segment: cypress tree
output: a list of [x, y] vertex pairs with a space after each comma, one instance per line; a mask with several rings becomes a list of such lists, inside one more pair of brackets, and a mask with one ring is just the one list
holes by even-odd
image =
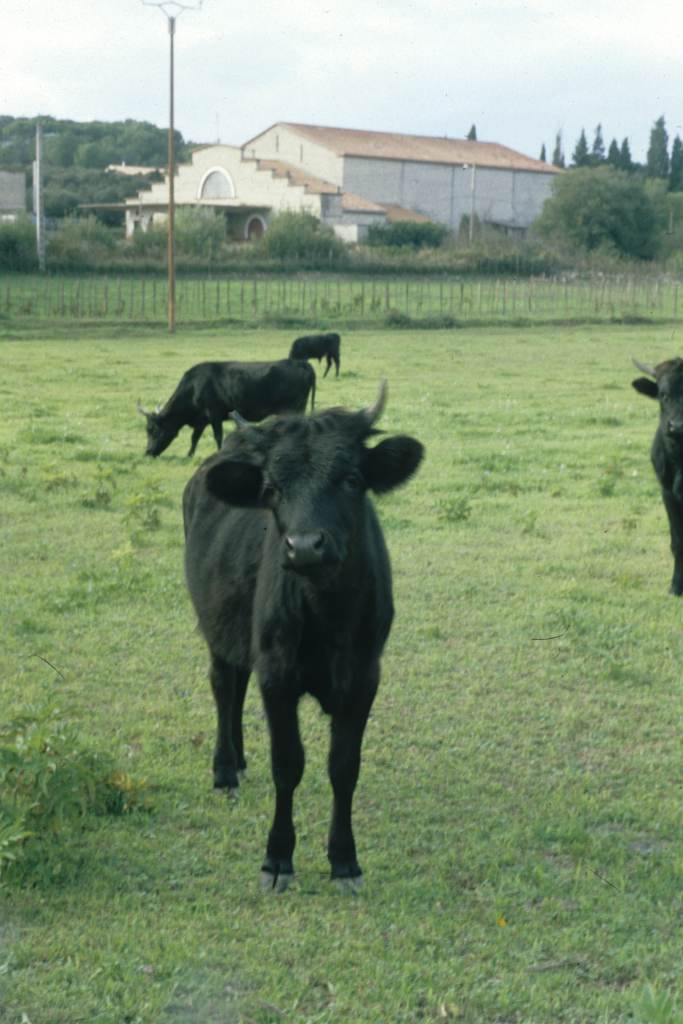
[[670, 164], [669, 187], [671, 191], [678, 192], [683, 191], [683, 143], [677, 134], [673, 142], [672, 147]]
[[626, 136], [622, 142], [620, 152], [620, 162], [619, 166], [621, 170], [629, 172], [635, 168], [632, 159], [628, 139]]
[[543, 162], [546, 162], [546, 150], [545, 143], [543, 143], [541, 149], [540, 153], [539, 160]]
[[552, 164], [563, 169], [565, 166], [565, 159], [562, 147], [562, 134], [559, 130], [556, 135], [555, 145], [552, 158]]
[[605, 151], [601, 123], [596, 126], [594, 139], [591, 152], [590, 163], [593, 166], [598, 166], [605, 162]]
[[577, 167], [585, 166], [589, 165], [589, 154], [585, 132], [582, 127], [581, 133], [572, 156], [572, 166]]
[[662, 115], [655, 122], [650, 134], [650, 141], [647, 156], [647, 176], [657, 178], [668, 178], [669, 172], [668, 137], [665, 126], [665, 120]]
[[477, 139], [476, 125], [473, 123], [466, 137], [469, 141], [476, 141]]
[[607, 163], [616, 169], [621, 169], [621, 164], [620, 149], [616, 138], [613, 138], [608, 149], [607, 159]]

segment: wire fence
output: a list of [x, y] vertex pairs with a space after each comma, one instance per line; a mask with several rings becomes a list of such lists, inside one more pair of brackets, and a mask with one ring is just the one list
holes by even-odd
[[[179, 278], [176, 283], [176, 317], [178, 323], [242, 322], [246, 324], [299, 322], [316, 324], [429, 323], [434, 321], [475, 322], [578, 320], [630, 320], [669, 321], [678, 319], [683, 309], [680, 282], [667, 278], [659, 279], [617, 276], [586, 280], [578, 278], [509, 279], [441, 277], [437, 278], [355, 278], [343, 276], [268, 276]], [[167, 280], [157, 277], [87, 277], [8, 275], [0, 277], [0, 314], [6, 317], [116, 322], [127, 321], [165, 323], [167, 311]]]

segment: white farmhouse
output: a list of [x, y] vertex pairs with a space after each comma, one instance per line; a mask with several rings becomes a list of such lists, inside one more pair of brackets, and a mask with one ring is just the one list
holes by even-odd
[[[348, 241], [362, 240], [370, 224], [383, 224], [396, 219], [433, 220], [457, 231], [463, 217], [473, 217], [507, 231], [523, 232], [541, 211], [558, 168], [495, 143], [325, 127], [279, 122], [239, 147], [223, 145], [204, 146], [193, 151], [191, 164], [178, 166], [175, 187], [175, 203], [223, 210], [233, 237], [250, 239], [262, 235], [271, 217], [284, 210], [310, 212]], [[168, 180], [126, 201], [126, 227], [129, 235], [139, 226], [145, 229], [152, 220], [165, 219], [168, 201]]]

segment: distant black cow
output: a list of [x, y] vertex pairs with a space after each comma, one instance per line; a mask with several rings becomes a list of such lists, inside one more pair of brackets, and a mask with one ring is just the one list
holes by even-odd
[[210, 654], [210, 677], [219, 722], [213, 761], [214, 786], [235, 792], [239, 771], [245, 767], [242, 731], [242, 708], [251, 667], [257, 670], [271, 737], [271, 765], [277, 800], [261, 875], [264, 886], [283, 891], [293, 876], [294, 827], [292, 817], [293, 794], [303, 775], [304, 753], [299, 733], [297, 706], [302, 694], [312, 694], [331, 718], [329, 773], [334, 796], [328, 851], [332, 877], [346, 887], [356, 887], [361, 876], [352, 829], [352, 800], [359, 772], [362, 737], [379, 681], [380, 658], [393, 618], [390, 564], [381, 529], [367, 491], [386, 492], [407, 480], [416, 470], [424, 453], [421, 443], [408, 436], [394, 436], [366, 448], [386, 399], [384, 386], [374, 407], [355, 413], [335, 408], [308, 416], [280, 417], [260, 427], [244, 426], [229, 437], [221, 451], [203, 464], [188, 483], [184, 495], [187, 583]]
[[661, 487], [663, 501], [668, 515], [674, 564], [674, 570], [669, 592], [679, 597], [683, 592], [683, 358], [674, 358], [660, 363], [653, 368], [634, 360], [635, 366], [649, 376], [632, 381], [633, 387], [642, 394], [659, 400], [660, 419], [651, 448], [651, 460]]
[[330, 332], [300, 337], [293, 342], [290, 352], [290, 359], [310, 359], [317, 358], [319, 362], [324, 356], [326, 359], [326, 368], [323, 376], [325, 378], [333, 362], [336, 368], [336, 374], [338, 378], [340, 366], [340, 337], [338, 333]]
[[217, 447], [221, 447], [223, 436], [223, 423], [234, 410], [247, 420], [258, 421], [272, 414], [284, 412], [305, 412], [309, 392], [313, 409], [315, 398], [315, 372], [308, 364], [288, 359], [274, 362], [208, 362], [197, 364], [185, 372], [174, 392], [163, 408], [148, 413], [138, 402], [138, 411], [147, 418], [147, 455], [158, 456], [166, 449], [184, 426], [191, 426], [193, 430], [188, 456], [192, 456], [206, 426], [211, 424]]

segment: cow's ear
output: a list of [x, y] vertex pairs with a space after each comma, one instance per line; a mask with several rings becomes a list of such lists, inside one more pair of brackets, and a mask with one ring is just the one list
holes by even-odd
[[424, 453], [423, 445], [413, 437], [398, 435], [385, 440], [373, 448], [366, 450], [363, 468], [363, 474], [369, 488], [378, 493], [384, 493], [407, 481], [418, 468]]
[[208, 470], [206, 477], [206, 484], [209, 491], [212, 495], [229, 504], [239, 507], [258, 507], [262, 505], [261, 494], [263, 483], [262, 469], [253, 463], [229, 459], [218, 462]]
[[658, 395], [658, 386], [656, 381], [645, 377], [641, 377], [632, 381], [632, 386], [639, 392], [649, 397], [657, 399]]

